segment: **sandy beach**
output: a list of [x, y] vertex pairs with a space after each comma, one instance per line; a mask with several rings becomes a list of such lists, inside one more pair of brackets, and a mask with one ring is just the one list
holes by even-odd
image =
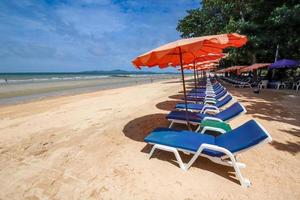
[[[238, 89], [225, 85], [238, 101], [242, 102], [248, 111], [246, 115], [237, 118], [230, 122], [232, 127], [236, 127], [252, 118], [256, 119], [269, 131], [273, 138], [273, 142], [246, 152], [240, 156], [239, 160], [248, 166], [241, 171], [243, 175], [251, 180], [252, 184], [251, 188], [242, 188], [234, 176], [232, 168], [217, 165], [204, 158], [199, 158], [187, 172], [180, 170], [172, 153], [157, 151], [152, 159], [148, 159], [149, 146], [142, 139], [153, 129], [160, 126], [165, 127], [169, 124], [165, 117], [179, 100], [182, 88], [180, 81], [176, 80], [167, 81], [69, 96], [51, 98], [27, 103], [0, 107], [0, 199], [26, 199], [30, 200], [45, 199], [186, 199], [300, 199], [300, 103], [300, 95], [293, 91], [286, 91], [264, 90], [258, 95], [253, 93], [251, 89]], [[190, 159], [187, 154], [184, 159]]]

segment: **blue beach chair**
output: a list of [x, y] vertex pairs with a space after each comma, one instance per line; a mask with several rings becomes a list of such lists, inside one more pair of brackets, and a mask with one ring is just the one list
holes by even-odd
[[189, 92], [194, 93], [198, 93], [205, 92], [207, 89], [215, 91], [222, 87], [224, 87], [219, 83], [216, 84], [212, 86], [203, 87], [199, 88], [195, 88], [191, 89], [191, 91]]
[[[219, 100], [224, 97], [227, 93], [227, 90], [225, 89], [223, 90], [217, 94], [209, 94], [201, 93], [203, 94], [198, 94], [195, 96], [192, 95], [188, 96], [187, 97], [187, 101], [194, 102], [199, 102], [203, 101], [207, 99]], [[184, 100], [184, 98], [181, 99]]]
[[224, 90], [226, 89], [222, 86], [219, 86], [221, 87], [217, 87], [219, 88], [215, 90], [211, 89], [204, 90], [200, 91], [202, 90], [196, 90], [194, 89], [190, 91], [187, 95], [190, 96], [203, 96], [211, 94], [212, 95], [216, 95], [220, 93]]
[[[190, 131], [182, 131], [166, 128], [158, 128], [152, 131], [144, 140], [148, 143], [153, 145], [150, 154], [150, 159], [156, 149], [158, 149], [174, 153], [177, 161], [181, 169], [188, 170], [194, 162], [199, 156], [203, 156], [216, 163], [232, 167], [234, 168], [236, 177], [240, 182], [243, 187], [248, 187], [251, 185], [249, 180], [243, 177], [239, 169], [246, 167], [246, 165], [237, 161], [235, 156], [240, 153], [256, 147], [257, 145], [266, 143], [272, 141], [270, 134], [257, 122], [255, 120], [251, 120], [237, 128], [222, 135], [216, 137], [204, 134], [200, 134]], [[194, 154], [188, 163], [183, 163], [179, 153], [179, 151]]]
[[188, 112], [184, 111], [171, 111], [166, 117], [171, 123], [169, 127], [170, 128], [172, 127], [174, 123], [188, 124], [187, 123], [186, 118], [186, 114], [187, 116], [190, 124], [197, 125], [198, 125], [197, 131], [198, 130], [199, 130], [201, 126], [200, 126], [202, 121], [207, 120], [213, 120], [223, 122], [227, 122], [238, 116], [243, 114], [247, 112], [244, 106], [238, 102], [236, 102], [230, 106], [222, 111], [214, 115], [206, 113], [210, 111], [216, 112], [216, 110], [214, 109], [209, 109], [211, 108], [206, 109], [201, 113]]
[[[202, 112], [207, 108], [213, 108], [217, 110], [222, 107], [224, 106], [233, 100], [235, 100], [234, 99], [231, 94], [227, 93], [227, 95], [222, 99], [218, 101], [213, 100], [212, 102], [210, 99], [204, 100], [204, 102], [202, 103], [188, 103], [187, 106], [188, 110], [191, 111], [195, 111]], [[185, 108], [185, 103], [178, 103], [175, 108], [179, 110], [184, 110]], [[215, 105], [210, 105], [213, 104]]]

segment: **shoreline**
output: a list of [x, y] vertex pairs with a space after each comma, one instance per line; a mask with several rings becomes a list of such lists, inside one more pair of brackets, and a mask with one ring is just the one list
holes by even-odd
[[113, 77], [105, 78], [101, 79], [81, 80], [59, 81], [50, 83], [48, 82], [28, 83], [24, 84], [17, 84], [5, 85], [0, 88], [0, 107], [7, 105], [13, 105], [20, 104], [28, 102], [36, 101], [49, 98], [55, 98], [55, 97], [72, 95], [88, 93], [96, 91], [106, 90], [125, 87], [138, 85], [143, 84], [148, 84], [170, 80], [179, 79], [179, 75], [158, 75], [160, 76], [142, 77]]

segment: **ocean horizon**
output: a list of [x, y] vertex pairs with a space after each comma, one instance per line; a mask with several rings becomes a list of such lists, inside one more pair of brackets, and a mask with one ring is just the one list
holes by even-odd
[[55, 81], [78, 80], [95, 79], [99, 79], [107, 77], [138, 77], [158, 75], [178, 74], [176, 73], [169, 72], [161, 73], [150, 72], [136, 71], [138, 72], [130, 71], [117, 70], [113, 70], [111, 71], [93, 71], [71, 72], [28, 72], [6, 73], [0, 73], [0, 84], [7, 83], [13, 84], [14, 83], [21, 83], [40, 82]]

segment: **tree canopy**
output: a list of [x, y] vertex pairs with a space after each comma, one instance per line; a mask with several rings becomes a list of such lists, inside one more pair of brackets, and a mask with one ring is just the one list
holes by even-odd
[[247, 36], [249, 41], [244, 47], [237, 49], [228, 49], [230, 56], [223, 60], [222, 65], [226, 66], [238, 64], [251, 64], [257, 62], [274, 62], [276, 49], [279, 45], [279, 58], [287, 58], [300, 60], [300, 5], [299, 1], [291, 0], [278, 0], [274, 1], [266, 0], [203, 0], [200, 4], [200, 8], [188, 10], [186, 16], [179, 21], [177, 28], [183, 38], [195, 37], [207, 35], [236, 32]]

